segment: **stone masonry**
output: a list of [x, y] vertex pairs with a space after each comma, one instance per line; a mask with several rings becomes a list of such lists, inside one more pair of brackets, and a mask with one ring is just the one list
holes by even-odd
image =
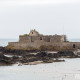
[[41, 34], [34, 29], [33, 31], [32, 29], [28, 35], [20, 35], [19, 38], [19, 42], [10, 42], [8, 43], [8, 47], [10, 47], [14, 49], [28, 49], [29, 48], [40, 49], [41, 46], [53, 46], [54, 48], [57, 47], [61, 49], [63, 48], [68, 49], [75, 49], [73, 48], [78, 49], [80, 49], [80, 42], [68, 42], [66, 38], [66, 35], [45, 35]]

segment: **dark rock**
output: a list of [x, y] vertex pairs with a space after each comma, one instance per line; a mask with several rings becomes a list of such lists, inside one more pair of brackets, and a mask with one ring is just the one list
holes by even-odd
[[0, 52], [3, 52], [5, 49], [5, 47], [0, 46]]
[[58, 53], [59, 57], [63, 56], [67, 57], [68, 56], [73, 56], [71, 57], [75, 56], [75, 55], [73, 51], [59, 51]]
[[38, 52], [37, 55], [38, 56], [43, 57], [48, 56], [48, 53], [44, 51], [40, 51], [42, 52]]

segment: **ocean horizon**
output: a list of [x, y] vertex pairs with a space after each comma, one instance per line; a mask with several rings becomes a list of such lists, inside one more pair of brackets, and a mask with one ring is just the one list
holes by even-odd
[[8, 42], [18, 42], [19, 39], [10, 39], [6, 38], [8, 39], [0, 39], [0, 46], [3, 46], [4, 47], [8, 45]]

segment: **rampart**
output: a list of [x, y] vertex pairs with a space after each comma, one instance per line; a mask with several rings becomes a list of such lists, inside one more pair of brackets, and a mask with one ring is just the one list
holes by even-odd
[[55, 49], [59, 50], [57, 49], [80, 49], [80, 42], [68, 42], [65, 35], [42, 35], [37, 32], [38, 31], [32, 30], [29, 34], [29, 35], [24, 36], [26, 35], [20, 35], [19, 38], [19, 42], [9, 42], [8, 46], [6, 47], [13, 49], [26, 49], [24, 50], [31, 49], [38, 49], [42, 48], [49, 49], [47, 48], [55, 50]]

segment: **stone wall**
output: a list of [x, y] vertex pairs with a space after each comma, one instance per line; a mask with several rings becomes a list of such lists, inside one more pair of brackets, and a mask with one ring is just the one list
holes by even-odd
[[19, 38], [19, 42], [36, 42], [38, 39], [38, 41], [49, 42], [53, 42], [51, 43], [58, 42], [64, 42], [65, 40], [64, 41], [64, 36], [55, 35], [53, 36], [20, 36]]
[[[24, 49], [31, 48], [38, 49], [42, 46], [48, 46], [46, 47], [50, 46], [53, 46], [54, 48], [63, 49], [67, 49], [65, 50], [70, 49], [80, 49], [80, 42], [65, 42], [59, 43], [61, 42], [56, 43], [46, 42], [36, 40], [38, 41], [34, 42], [31, 43], [29, 42], [30, 43], [17, 42], [11, 42], [7, 45], [9, 46], [13, 49]], [[74, 45], [75, 45], [75, 46], [74, 47]]]
[[19, 36], [19, 42], [25, 42], [23, 43], [27, 42], [25, 43], [31, 42], [31, 37], [29, 36]]
[[49, 36], [51, 35], [47, 36], [49, 35], [45, 36], [41, 35], [35, 36], [25, 36], [21, 35], [20, 37], [19, 35], [19, 42], [9, 42], [8, 47], [8, 48], [17, 49], [30, 49], [28, 48], [32, 49], [32, 48], [36, 49], [40, 49], [41, 46], [43, 46], [51, 48], [52, 45], [52, 48], [57, 49], [55, 50], [62, 49], [80, 49], [80, 42], [67, 42], [66, 39], [65, 35], [59, 35]]

